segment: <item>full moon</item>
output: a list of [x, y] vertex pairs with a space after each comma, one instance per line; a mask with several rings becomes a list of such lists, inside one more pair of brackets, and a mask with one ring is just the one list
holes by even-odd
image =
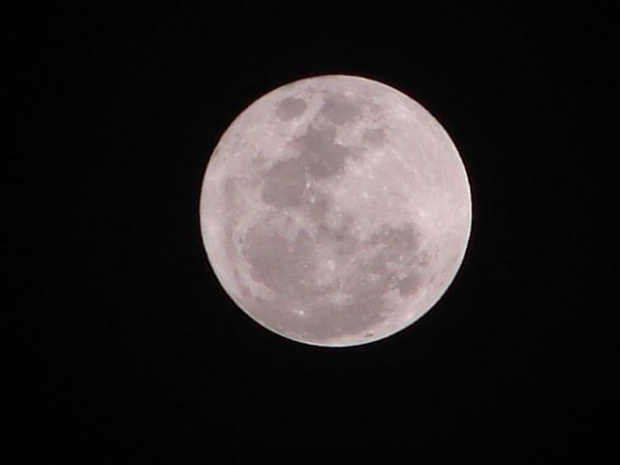
[[471, 197], [467, 175], [458, 151], [445, 130], [432, 115], [411, 97], [385, 84], [361, 76], [327, 75], [295, 81], [265, 94], [240, 113], [221, 137], [207, 165], [200, 198], [200, 221], [203, 240], [209, 262], [225, 292], [251, 319], [277, 334], [296, 341], [317, 346], [340, 347], [359, 345], [383, 339], [409, 326], [429, 311], [446, 292], [462, 263], [471, 231]]

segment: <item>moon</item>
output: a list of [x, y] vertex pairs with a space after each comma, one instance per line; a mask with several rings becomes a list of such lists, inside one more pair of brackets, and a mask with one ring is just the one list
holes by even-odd
[[221, 286], [240, 309], [260, 325], [288, 339], [317, 346], [342, 347], [359, 345], [383, 339], [405, 329], [429, 311], [446, 292], [462, 263], [470, 235], [472, 214], [470, 189], [465, 168], [452, 139], [434, 117], [411, 97], [381, 82], [357, 76], [327, 75], [295, 81], [265, 94], [240, 113], [224, 133], [209, 160], [203, 180], [200, 202], [201, 233], [208, 259]]

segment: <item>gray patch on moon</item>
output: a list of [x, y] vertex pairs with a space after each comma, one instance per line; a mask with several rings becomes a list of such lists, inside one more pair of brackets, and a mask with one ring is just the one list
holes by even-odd
[[345, 159], [349, 155], [350, 149], [336, 143], [335, 138], [336, 130], [331, 127], [325, 127], [318, 129], [310, 127], [306, 133], [295, 140], [295, 144], [300, 148], [300, 158], [308, 174], [316, 180], [334, 176], [344, 171], [345, 165]]
[[246, 258], [251, 267], [250, 274], [254, 281], [262, 283], [275, 292], [278, 300], [284, 301], [294, 298], [306, 299], [314, 284], [311, 280], [315, 263], [314, 258], [314, 244], [307, 232], [303, 230], [299, 231], [296, 238], [291, 241], [280, 234], [277, 226], [271, 225], [269, 221], [263, 221], [253, 225], [247, 232], [244, 247]]
[[306, 188], [306, 175], [313, 180], [320, 180], [338, 175], [344, 172], [346, 158], [350, 153], [350, 149], [335, 143], [335, 130], [329, 126], [319, 129], [309, 127], [306, 133], [293, 140], [292, 149], [298, 154], [294, 157], [277, 161], [263, 176], [264, 183], [262, 193], [262, 202], [275, 207], [294, 207], [298, 205]]
[[[272, 327], [280, 324], [304, 338], [319, 343], [350, 334], [366, 330], [386, 319], [393, 310], [386, 305], [386, 294], [395, 289], [410, 296], [416, 292], [417, 275], [409, 270], [418, 252], [417, 237], [413, 225], [406, 225], [400, 228], [385, 226], [365, 242], [360, 242], [346, 223], [340, 228], [328, 230], [323, 224], [323, 231], [315, 240], [302, 228], [294, 240], [286, 239], [274, 225], [266, 219], [257, 223], [248, 230], [244, 246], [244, 254], [251, 267], [250, 272], [252, 279], [266, 286], [274, 292], [274, 297], [267, 306], [265, 298], [252, 306], [253, 312], [261, 322]], [[319, 268], [319, 258], [315, 250], [321, 246], [328, 246], [340, 251], [329, 257], [338, 263], [336, 280], [326, 285], [322, 284]], [[401, 267], [400, 274], [391, 269], [396, 265]], [[344, 297], [338, 302], [338, 296]]]
[[330, 244], [332, 252], [336, 257], [349, 257], [354, 255], [357, 251], [357, 249], [360, 244], [360, 240], [353, 232], [354, 221], [352, 216], [344, 214], [340, 223], [333, 225], [329, 224], [324, 217], [318, 222], [319, 235], [324, 238]]
[[419, 287], [421, 283], [421, 280], [418, 274], [414, 273], [411, 273], [404, 278], [400, 279], [396, 287], [397, 287], [400, 297], [408, 297], [412, 296]]
[[303, 203], [302, 207], [313, 222], [317, 223], [323, 221], [328, 212], [332, 207], [333, 201], [332, 197], [316, 187], [310, 186], [305, 190], [303, 198]]
[[302, 115], [305, 111], [307, 107], [306, 103], [303, 99], [292, 97], [287, 97], [280, 102], [276, 110], [276, 114], [281, 120], [285, 121], [289, 121]]
[[327, 120], [335, 124], [340, 125], [355, 119], [361, 115], [362, 111], [362, 105], [358, 102], [347, 97], [341, 94], [332, 94], [325, 97], [324, 103], [319, 113], [319, 115], [324, 117]]
[[364, 136], [364, 142], [374, 147], [382, 146], [385, 142], [385, 130], [381, 129], [371, 129], [365, 131]]
[[355, 287], [356, 294], [368, 297], [378, 294], [382, 294], [398, 285], [401, 281], [396, 279], [396, 269], [409, 266], [411, 259], [417, 254], [417, 242], [413, 226], [408, 225], [398, 228], [383, 226], [381, 230], [370, 237], [364, 245], [368, 251], [355, 260], [356, 272], [350, 274], [354, 282], [350, 285]]
[[264, 203], [276, 207], [293, 207], [299, 204], [302, 198], [306, 184], [306, 180], [304, 167], [299, 158], [279, 160], [273, 166], [264, 176], [264, 184], [262, 192], [262, 199]]

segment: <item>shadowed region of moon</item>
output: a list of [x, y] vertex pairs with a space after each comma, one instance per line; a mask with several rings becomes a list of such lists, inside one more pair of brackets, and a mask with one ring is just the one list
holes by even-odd
[[354, 346], [383, 338], [407, 327], [428, 311], [447, 290], [463, 259], [471, 225], [471, 202], [466, 173], [458, 154], [448, 135], [428, 112], [405, 94], [378, 82], [351, 76], [325, 76], [298, 81], [268, 93], [245, 110], [224, 134], [216, 149], [218, 162], [210, 161], [205, 175], [201, 197], [201, 225], [207, 256], [221, 284], [241, 309], [261, 325], [295, 341], [324, 346]]

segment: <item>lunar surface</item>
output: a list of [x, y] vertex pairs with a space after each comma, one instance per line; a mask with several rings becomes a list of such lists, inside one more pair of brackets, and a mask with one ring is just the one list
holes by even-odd
[[262, 326], [289, 339], [314, 345], [336, 347], [358, 345], [385, 338], [411, 325], [435, 305], [451, 284], [463, 260], [471, 228], [471, 199], [467, 175], [460, 157], [448, 134], [430, 113], [404, 93], [376, 81], [354, 76], [331, 75], [299, 80], [271, 91], [246, 108], [224, 133], [208, 163], [203, 182], [200, 205], [201, 228], [208, 259], [222, 287], [243, 311]]

